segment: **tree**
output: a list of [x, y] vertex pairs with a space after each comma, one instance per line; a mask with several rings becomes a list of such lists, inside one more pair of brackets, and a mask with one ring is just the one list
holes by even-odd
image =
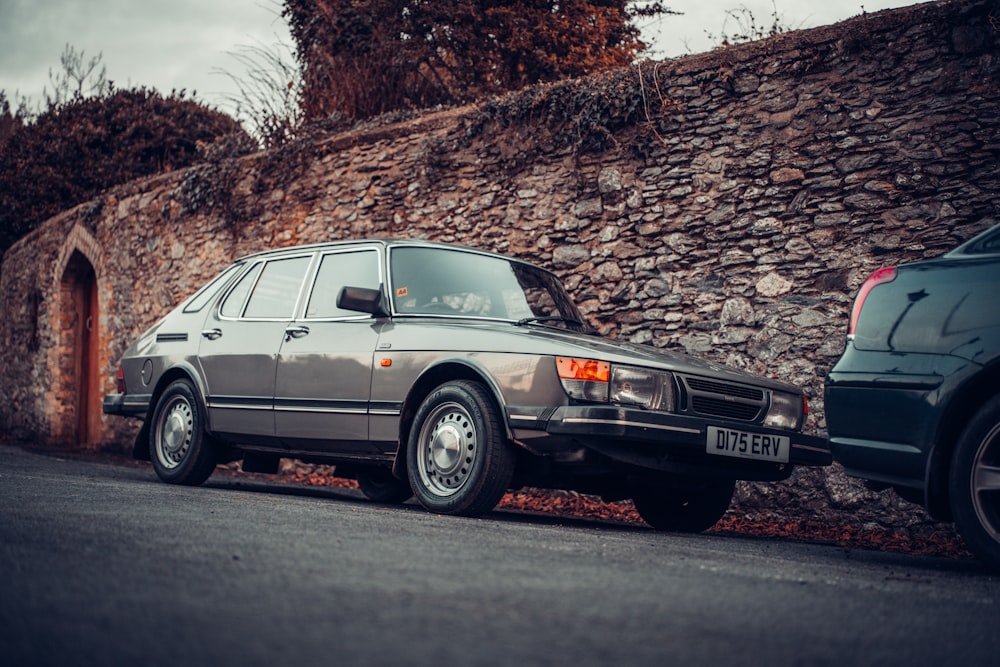
[[138, 178], [191, 165], [203, 158], [201, 148], [223, 137], [236, 138], [228, 144], [243, 147], [255, 145], [233, 118], [185, 97], [184, 90], [166, 97], [151, 89], [116, 90], [101, 63], [101, 55], [89, 59], [67, 44], [60, 60], [61, 70], [48, 72], [52, 90], [45, 89], [45, 110], [32, 111], [24, 98], [17, 99], [13, 111], [5, 91], [0, 91], [0, 253], [48, 217], [93, 198], [105, 189]]
[[302, 74], [301, 110], [304, 120], [325, 119], [333, 114], [352, 121], [390, 111], [460, 103], [521, 88], [531, 84], [578, 76], [629, 64], [646, 48], [632, 19], [672, 13], [659, 2], [635, 2], [628, 0], [402, 0], [285, 0], [284, 16], [288, 20]]
[[5, 250], [16, 240], [51, 216], [94, 197], [106, 188], [138, 178], [190, 165], [200, 159], [199, 144], [209, 144], [219, 137], [243, 131], [234, 120], [184, 97], [183, 92], [164, 97], [155, 91], [142, 88], [117, 91], [110, 88], [100, 96], [86, 98], [77, 94], [71, 101], [54, 105], [26, 123], [15, 117], [6, 125], [0, 121], [0, 127], [13, 127], [5, 141], [0, 141], [0, 251]]
[[301, 114], [298, 103], [301, 86], [301, 74], [287, 44], [280, 43], [269, 46], [259, 43], [241, 47], [229, 54], [243, 67], [244, 73], [239, 76], [222, 69], [215, 70], [228, 77], [236, 87], [236, 92], [227, 96], [226, 101], [230, 104], [234, 114], [265, 148], [275, 148], [283, 145], [294, 138], [301, 124]]
[[106, 76], [106, 68], [102, 63], [102, 52], [86, 61], [84, 50], [77, 52], [72, 45], [66, 44], [60, 58], [61, 70], [49, 70], [49, 78], [52, 89], [51, 93], [46, 87], [45, 94], [48, 109], [74, 100], [87, 97], [98, 97], [111, 93], [113, 86]]
[[22, 119], [16, 112], [12, 112], [10, 102], [7, 98], [5, 91], [0, 90], [0, 151], [1, 153], [6, 142], [23, 123]]
[[784, 17], [778, 12], [776, 3], [772, 0], [771, 24], [767, 25], [759, 22], [751, 9], [745, 6], [734, 9], [726, 10], [722, 30], [718, 36], [706, 31], [707, 38], [718, 42], [718, 47], [724, 47], [772, 38], [789, 31], [789, 27], [784, 22]]

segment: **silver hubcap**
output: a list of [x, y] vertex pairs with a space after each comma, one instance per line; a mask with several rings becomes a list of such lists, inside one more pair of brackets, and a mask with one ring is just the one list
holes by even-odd
[[164, 406], [156, 432], [156, 452], [159, 462], [166, 468], [175, 468], [181, 464], [189, 452], [193, 436], [193, 415], [191, 406], [186, 399], [181, 396], [175, 396]]
[[417, 462], [421, 481], [426, 489], [439, 496], [445, 497], [455, 494], [470, 479], [478, 441], [473, 420], [467, 411], [457, 403], [445, 403], [435, 408], [423, 423], [418, 442]]
[[971, 483], [973, 504], [980, 523], [994, 541], [1000, 543], [1000, 424], [997, 424], [982, 441], [974, 459]]

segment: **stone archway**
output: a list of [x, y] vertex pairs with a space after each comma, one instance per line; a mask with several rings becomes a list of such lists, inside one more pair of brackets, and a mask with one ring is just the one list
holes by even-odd
[[63, 439], [84, 448], [99, 445], [102, 434], [101, 404], [100, 313], [96, 272], [90, 261], [79, 250], [74, 250], [67, 261], [60, 280], [60, 339], [62, 351], [59, 373], [62, 387], [63, 422], [59, 430]]

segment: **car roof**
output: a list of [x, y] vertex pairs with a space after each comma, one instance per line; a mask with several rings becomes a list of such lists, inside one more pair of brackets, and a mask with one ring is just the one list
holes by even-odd
[[436, 248], [465, 251], [492, 256], [512, 261], [525, 262], [523, 260], [476, 248], [459, 244], [441, 242], [422, 239], [398, 238], [372, 238], [364, 239], [334, 241], [312, 244], [289, 246], [257, 252], [237, 258], [238, 262], [306, 251], [313, 252], [317, 250], [348, 248], [356, 246], [365, 246], [378, 245], [386, 248], [402, 246]]

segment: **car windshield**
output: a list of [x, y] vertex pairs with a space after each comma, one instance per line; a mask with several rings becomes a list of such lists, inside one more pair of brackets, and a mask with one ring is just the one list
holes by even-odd
[[532, 322], [578, 329], [584, 328], [581, 315], [555, 276], [532, 265], [484, 254], [440, 248], [412, 247], [392, 248], [389, 261], [394, 313], [404, 315], [439, 315], [508, 320], [523, 324]]

